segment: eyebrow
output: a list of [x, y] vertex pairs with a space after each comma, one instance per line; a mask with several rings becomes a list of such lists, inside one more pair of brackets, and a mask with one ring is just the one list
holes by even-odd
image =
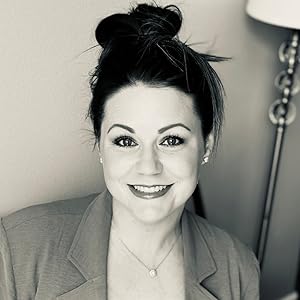
[[[172, 128], [179, 126], [184, 128], [189, 131], [191, 131], [191, 129], [185, 125], [181, 123], [174, 123], [176, 124], [171, 124], [164, 127], [158, 130], [159, 135], [160, 134]], [[134, 129], [128, 126], [121, 124], [113, 124], [109, 129], [107, 132], [108, 133], [115, 127], [119, 127], [124, 129], [132, 133], [135, 133]]]
[[158, 130], [159, 135], [160, 134], [174, 127], [180, 126], [181, 127], [185, 128], [186, 130], [191, 131], [191, 129], [185, 125], [181, 123], [174, 123], [176, 124], [171, 124], [164, 127]]

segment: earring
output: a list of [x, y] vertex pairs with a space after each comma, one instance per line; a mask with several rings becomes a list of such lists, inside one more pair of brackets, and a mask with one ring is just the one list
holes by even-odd
[[203, 165], [207, 163], [209, 159], [209, 157], [208, 156], [204, 156], [202, 160], [201, 165]]
[[100, 152], [98, 153], [99, 155], [99, 160], [101, 164], [103, 163], [103, 159]]
[[98, 144], [98, 148], [99, 160], [102, 165], [103, 163], [103, 159], [101, 155], [99, 143]]

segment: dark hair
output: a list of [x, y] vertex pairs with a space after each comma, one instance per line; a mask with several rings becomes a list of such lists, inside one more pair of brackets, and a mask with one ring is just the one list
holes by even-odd
[[182, 14], [178, 7], [174, 5], [162, 7], [152, 4], [138, 4], [135, 8], [131, 8], [128, 14], [114, 14], [107, 17], [100, 22], [96, 29], [96, 38], [103, 50], [99, 58], [98, 63], [90, 79], [92, 98], [88, 112], [93, 124], [96, 145], [100, 139], [101, 124], [103, 119], [106, 99], [121, 88], [141, 82], [147, 85], [162, 87], [173, 87], [193, 96], [194, 102], [194, 108], [201, 120], [203, 137], [206, 141], [212, 131], [215, 142], [214, 150], [217, 144], [223, 120], [223, 99], [224, 91], [223, 86], [215, 70], [210, 66], [209, 62], [217, 62], [227, 59], [225, 58], [196, 52], [185, 43], [178, 40], [178, 35], [182, 22]]

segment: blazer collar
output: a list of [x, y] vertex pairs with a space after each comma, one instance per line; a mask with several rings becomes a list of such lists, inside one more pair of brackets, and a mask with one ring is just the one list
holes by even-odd
[[182, 234], [183, 240], [184, 262], [186, 292], [185, 299], [190, 300], [203, 299], [218, 300], [204, 285], [204, 280], [215, 273], [217, 269], [215, 261], [212, 255], [204, 235], [199, 226], [199, 224], [195, 219], [196, 217], [185, 209], [182, 216]]
[[[109, 239], [112, 214], [112, 197], [107, 189], [92, 201], [86, 210], [79, 225], [68, 254], [68, 258], [82, 274], [86, 278], [87, 282], [75, 289], [58, 297], [59, 300], [75, 299], [85, 299], [89, 294], [89, 300], [98, 299], [106, 299], [107, 291], [107, 285], [106, 281], [107, 275], [107, 263]], [[186, 299], [198, 299], [199, 295], [204, 296], [208, 296], [207, 299], [216, 299], [199, 284], [205, 279], [216, 271], [216, 265], [210, 251], [204, 236], [194, 218], [189, 211], [184, 210], [181, 221], [184, 253], [184, 263], [188, 293]]]
[[87, 280], [100, 276], [106, 276], [106, 265], [110, 232], [112, 213], [112, 205], [111, 196], [107, 189], [96, 197], [90, 204], [86, 210], [79, 225], [68, 254], [68, 259], [74, 264]]
[[191, 213], [185, 209], [182, 216], [182, 232], [183, 242], [184, 260], [185, 274], [190, 280], [194, 280], [195, 282], [200, 283], [206, 278], [211, 275], [217, 270], [215, 260], [214, 260], [206, 240], [200, 228], [198, 223], [195, 219], [196, 217]]

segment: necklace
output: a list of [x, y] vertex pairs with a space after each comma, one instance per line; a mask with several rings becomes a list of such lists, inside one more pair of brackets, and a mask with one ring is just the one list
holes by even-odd
[[[171, 247], [167, 253], [155, 268], [150, 268], [140, 259], [134, 254], [117, 234], [118, 239], [131, 255], [147, 269], [151, 278], [153, 278], [157, 276], [157, 271], [160, 266], [166, 259], [169, 255], [173, 249], [181, 234], [180, 232], [174, 241]], [[117, 228], [113, 221], [112, 222], [112, 223], [116, 229], [118, 229]]]

